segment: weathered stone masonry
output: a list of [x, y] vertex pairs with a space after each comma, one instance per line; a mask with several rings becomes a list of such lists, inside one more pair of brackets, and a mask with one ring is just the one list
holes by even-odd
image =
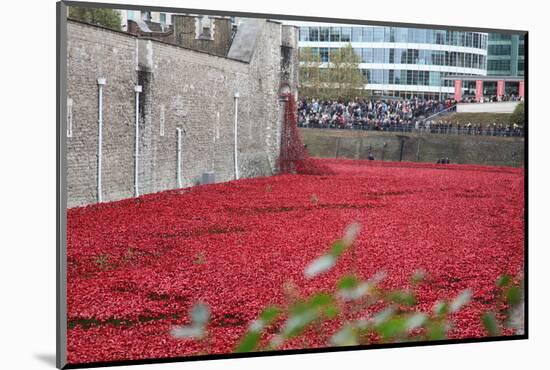
[[[103, 94], [102, 201], [111, 201], [134, 196], [135, 85], [141, 85], [143, 90], [139, 100], [139, 187], [142, 194], [177, 188], [177, 128], [183, 129], [181, 164], [182, 187], [198, 184], [203, 173], [210, 171], [215, 173], [216, 181], [234, 180], [234, 95], [238, 92], [238, 156], [240, 177], [266, 176], [275, 173], [280, 147], [281, 114], [282, 110], [279, 94], [282, 85], [289, 85], [294, 92], [297, 84], [297, 54], [295, 29], [272, 21], [254, 20], [253, 26], [244, 26], [240, 36], [237, 30], [227, 57], [223, 57], [74, 21], [68, 21], [68, 45], [67, 98], [71, 102], [70, 135], [67, 139], [67, 178], [68, 206], [73, 207], [97, 202], [98, 104], [98, 78], [106, 78]], [[238, 50], [239, 45], [249, 45], [253, 46], [250, 52]], [[251, 39], [250, 31], [258, 31]]]

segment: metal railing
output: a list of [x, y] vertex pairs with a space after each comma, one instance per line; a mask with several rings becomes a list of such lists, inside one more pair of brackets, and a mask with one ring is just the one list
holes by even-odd
[[493, 127], [489, 128], [469, 127], [461, 127], [445, 125], [441, 126], [433, 125], [416, 127], [415, 124], [405, 125], [367, 125], [351, 124], [342, 125], [329, 123], [325, 124], [300, 124], [299, 122], [298, 127], [307, 128], [333, 129], [336, 130], [355, 130], [400, 133], [411, 133], [427, 135], [433, 134], [477, 136], [513, 137], [524, 137], [524, 129], [518, 129]]

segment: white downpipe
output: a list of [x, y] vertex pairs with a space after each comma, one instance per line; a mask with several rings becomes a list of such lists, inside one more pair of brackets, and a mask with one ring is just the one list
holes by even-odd
[[137, 84], [134, 88], [135, 94], [135, 157], [134, 182], [135, 196], [138, 197], [139, 195], [139, 95], [142, 91], [142, 86]]
[[177, 182], [177, 187], [180, 188], [182, 187], [181, 170], [181, 145], [182, 129], [178, 127], [177, 129], [176, 127], [177, 133], [177, 166], [176, 170]]
[[235, 179], [239, 180], [238, 159], [238, 106], [238, 100], [240, 96], [241, 95], [237, 92], [234, 96], [235, 105], [234, 126], [234, 161], [235, 175]]
[[97, 201], [102, 203], [102, 149], [103, 113], [103, 87], [106, 83], [106, 78], [98, 78], [97, 82], [99, 90], [98, 107], [98, 136], [97, 159]]

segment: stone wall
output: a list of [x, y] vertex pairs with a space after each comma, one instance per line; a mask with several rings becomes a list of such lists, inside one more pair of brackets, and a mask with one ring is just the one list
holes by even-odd
[[98, 104], [98, 78], [106, 78], [106, 84], [103, 89], [102, 201], [111, 201], [134, 196], [135, 98], [134, 86], [138, 84], [142, 86], [139, 102], [139, 182], [140, 194], [177, 188], [177, 128], [182, 129], [182, 187], [196, 185], [204, 172], [214, 171], [216, 181], [234, 180], [234, 145], [235, 93], [239, 93], [238, 104], [238, 157], [240, 177], [271, 175], [277, 171], [276, 164], [280, 149], [281, 114], [282, 108], [279, 96], [281, 82], [289, 82], [294, 92], [298, 77], [289, 78], [287, 73], [282, 73], [282, 45], [295, 42], [295, 37], [283, 36], [280, 23], [263, 20], [251, 61], [244, 62], [189, 49], [73, 21], [68, 22], [68, 45], [67, 96], [72, 102], [71, 135], [67, 139], [67, 162], [68, 206], [73, 207], [97, 202]]
[[452, 163], [523, 167], [524, 163], [524, 138], [461, 135], [425, 134], [420, 135], [409, 133], [401, 134], [354, 130], [320, 129], [302, 128], [300, 131], [310, 154], [319, 157], [362, 159], [367, 159], [370, 149], [376, 160], [399, 161], [401, 157], [403, 161], [436, 163], [438, 158], [448, 157]]
[[194, 16], [182, 15], [172, 15], [174, 31], [175, 43], [190, 48], [206, 51], [213, 54], [226, 56], [231, 45], [232, 33], [232, 23], [230, 19], [217, 17], [210, 17], [210, 38], [206, 37], [201, 37], [200, 18]]
[[520, 102], [514, 101], [508, 101], [506, 102], [484, 103], [461, 103], [457, 105], [456, 111], [459, 113], [513, 113], [514, 110], [519, 103]]

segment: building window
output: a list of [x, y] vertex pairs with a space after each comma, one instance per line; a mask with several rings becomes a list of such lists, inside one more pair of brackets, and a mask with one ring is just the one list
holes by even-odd
[[388, 49], [389, 53], [388, 62], [392, 64], [395, 63], [395, 49], [391, 48], [392, 49]]
[[373, 39], [374, 31], [372, 27], [363, 27], [363, 31], [362, 35], [363, 39], [363, 42], [373, 42]]
[[325, 63], [329, 61], [329, 53], [328, 48], [321, 48], [319, 49], [321, 62], [323, 62]]
[[384, 61], [384, 49], [380, 48], [375, 48], [374, 51], [374, 55], [373, 62], [376, 63], [383, 63]]
[[371, 48], [363, 48], [362, 53], [362, 62], [365, 63], [372, 63], [373, 61], [373, 49]]
[[330, 30], [330, 41], [333, 42], [340, 42], [341, 30], [341, 28], [339, 27], [331, 27]]
[[435, 33], [435, 44], [441, 45], [445, 43], [446, 33], [446, 31], [436, 30]]
[[307, 27], [300, 27], [299, 34], [299, 41], [309, 41], [309, 28]]
[[497, 55], [502, 56], [511, 55], [511, 45], [491, 44], [488, 49], [488, 54], [491, 55]]
[[525, 48], [523, 43], [520, 43], [518, 46], [518, 56], [524, 56], [525, 54]]
[[208, 16], [199, 16], [198, 21], [198, 32], [196, 32], [196, 33], [198, 39], [207, 40], [211, 40], [213, 39], [212, 28], [212, 20], [213, 19]]
[[362, 28], [360, 27], [353, 27], [352, 30], [352, 41], [355, 42], [361, 42], [362, 40]]
[[415, 36], [415, 42], [418, 43], [426, 43], [426, 30], [422, 29], [416, 29]]
[[440, 86], [441, 82], [440, 78], [441, 73], [439, 72], [435, 72], [431, 71], [429, 75], [429, 82], [430, 86]]
[[329, 27], [321, 27], [320, 30], [319, 41], [323, 42], [327, 42], [330, 40], [329, 37]]
[[525, 68], [524, 61], [525, 60], [522, 59], [518, 60], [517, 69], [518, 67], [518, 75], [524, 75], [524, 70]]
[[506, 72], [510, 71], [510, 60], [489, 60], [487, 69], [493, 71], [506, 71]]
[[166, 13], [160, 13], [160, 24], [163, 26], [167, 25], [166, 24]]
[[390, 29], [392, 28], [388, 27], [384, 27], [384, 42], [390, 42], [391, 37], [390, 36], [391, 32]]
[[383, 82], [383, 70], [377, 69], [371, 71], [371, 80], [370, 82], [374, 84], [382, 84]]
[[465, 58], [464, 53], [458, 52], [457, 55], [457, 66], [460, 67], [464, 67], [465, 65]]
[[402, 59], [403, 49], [394, 49], [394, 63], [396, 64], [400, 64], [402, 63]]
[[491, 34], [490, 35], [490, 40], [493, 41], [511, 41], [512, 37], [512, 35], [510, 34], [497, 33], [493, 33]]
[[373, 42], [383, 42], [384, 40], [384, 27], [374, 27], [373, 36]]
[[465, 46], [468, 47], [472, 47], [473, 45], [473, 33], [469, 32], [467, 32], [466, 35], [466, 41]]
[[350, 42], [351, 40], [351, 28], [349, 27], [342, 27], [341, 30], [341, 42]]
[[408, 42], [407, 41], [407, 36], [408, 34], [407, 29], [403, 28], [394, 28], [395, 32], [395, 42], [404, 43]]
[[428, 29], [430, 30], [426, 30], [426, 43], [432, 44], [435, 43], [434, 30]]
[[479, 59], [479, 55], [477, 54], [472, 54], [472, 68], [480, 69]]
[[465, 64], [464, 66], [468, 68], [472, 68], [472, 54], [468, 53], [466, 53], [465, 56]]
[[310, 27], [309, 30], [309, 41], [313, 41], [315, 42], [319, 41], [319, 28], [317, 27]]

